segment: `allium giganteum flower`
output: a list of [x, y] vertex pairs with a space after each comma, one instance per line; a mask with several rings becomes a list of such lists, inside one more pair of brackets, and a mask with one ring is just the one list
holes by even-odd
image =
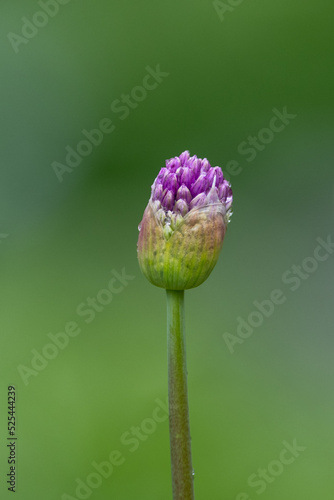
[[210, 274], [218, 259], [231, 213], [233, 195], [230, 184], [225, 180], [220, 167], [211, 167], [207, 159], [200, 159], [195, 156], [190, 157], [189, 152], [185, 151], [179, 156], [166, 161], [166, 167], [161, 169], [152, 186], [151, 196], [139, 227], [138, 252], [139, 264], [143, 273], [152, 284], [170, 290], [183, 290], [199, 286]]
[[219, 167], [211, 167], [207, 159], [200, 159], [195, 156], [191, 157], [186, 150], [178, 157], [166, 161], [166, 167], [161, 169], [152, 186], [151, 196], [139, 227], [138, 258], [141, 269], [150, 282], [155, 285], [166, 289], [167, 309], [168, 393], [171, 461], [173, 500], [194, 500], [193, 475], [187, 389], [187, 374], [185, 350], [184, 305], [184, 290], [198, 286], [207, 279], [218, 259], [231, 213], [232, 197], [232, 190]]

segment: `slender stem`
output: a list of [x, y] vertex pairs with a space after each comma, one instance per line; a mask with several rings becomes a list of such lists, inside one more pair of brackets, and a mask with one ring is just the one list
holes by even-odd
[[184, 291], [177, 291], [167, 290], [167, 327], [168, 349], [168, 380], [169, 414], [170, 441], [173, 496], [173, 500], [194, 500], [193, 481], [193, 474], [191, 454], [191, 443], [189, 421], [187, 390], [187, 381], [186, 358], [184, 332]]

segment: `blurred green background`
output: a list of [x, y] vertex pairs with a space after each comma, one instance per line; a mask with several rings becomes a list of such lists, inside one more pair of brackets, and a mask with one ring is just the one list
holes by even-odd
[[[148, 200], [152, 182], [165, 160], [187, 149], [226, 171], [233, 159], [242, 171], [230, 177], [234, 193], [234, 213], [218, 265], [205, 285], [186, 293], [188, 382], [196, 498], [205, 500], [292, 499], [333, 499], [333, 333], [334, 253], [322, 262], [309, 261], [318, 245], [317, 238], [334, 238], [333, 100], [333, 3], [329, 1], [275, 1], [213, 2], [89, 1], [49, 2], [46, 7], [32, 0], [1, 1], [1, 143], [0, 246], [1, 278], [0, 497], [7, 498], [7, 386], [14, 383], [17, 393], [17, 500], [115, 499], [167, 500], [171, 498], [168, 429], [163, 408], [157, 412], [167, 393], [165, 294], [142, 277], [136, 260], [137, 227]], [[281, 289], [285, 299], [244, 341], [228, 349], [226, 332], [237, 337], [238, 318], [246, 319], [275, 289]], [[99, 145], [88, 147], [79, 165], [57, 177], [53, 162], [65, 164], [66, 148], [84, 148], [82, 131], [96, 129], [105, 117], [112, 121], [114, 128]], [[94, 315], [78, 316], [77, 307], [106, 288], [112, 271], [123, 272], [134, 278]], [[63, 332], [67, 322], [76, 322], [80, 331], [64, 349], [46, 348], [51, 360], [39, 362], [39, 371], [32, 368], [33, 353], [42, 353], [53, 335]], [[290, 465], [277, 464], [285, 442], [295, 442], [303, 449]], [[285, 109], [294, 116], [279, 132], [266, 131], [276, 110]], [[112, 475], [101, 480], [92, 464], [108, 461], [113, 450], [118, 450]], [[165, 74], [155, 88], [145, 92], [137, 88], [157, 65]], [[244, 153], [249, 136], [261, 137], [256, 154]], [[131, 103], [121, 113], [117, 99], [132, 93]], [[253, 486], [260, 469], [270, 470], [262, 483]], [[77, 479], [92, 485], [76, 492]], [[309, 271], [292, 270], [293, 266], [305, 266]], [[291, 281], [298, 271], [304, 276]], [[163, 422], [152, 421], [153, 413]]]

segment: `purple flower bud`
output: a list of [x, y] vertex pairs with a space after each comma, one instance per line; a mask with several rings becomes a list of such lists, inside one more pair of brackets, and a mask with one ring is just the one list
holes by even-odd
[[174, 193], [176, 194], [178, 187], [178, 182], [177, 177], [175, 173], [170, 173], [165, 179], [163, 185], [164, 189], [170, 190]]
[[226, 200], [225, 205], [226, 203], [226, 210], [229, 210], [231, 208], [233, 200], [233, 195], [232, 190], [230, 185], [228, 185], [227, 193], [226, 196]]
[[194, 172], [194, 163], [196, 162], [197, 158], [196, 154], [195, 156], [194, 154], [192, 157], [191, 156], [187, 162], [187, 167], [191, 169], [192, 172]]
[[185, 185], [181, 185], [177, 192], [176, 196], [176, 200], [182, 199], [188, 204], [191, 202], [192, 198], [191, 194], [189, 190]]
[[216, 182], [215, 186], [219, 188], [220, 185], [224, 182], [224, 178], [223, 173], [220, 167], [217, 166], [212, 169], [214, 171], [216, 178]]
[[153, 185], [152, 194], [152, 199], [153, 201], [157, 200], [161, 200], [163, 195], [164, 189], [162, 184], [160, 183], [156, 183]]
[[194, 184], [192, 185], [190, 190], [193, 197], [197, 196], [200, 192], [205, 193], [205, 192], [207, 188], [207, 183], [206, 174], [204, 173], [202, 173], [198, 178]]
[[218, 192], [219, 198], [223, 204], [224, 202], [225, 204], [227, 197], [232, 195], [232, 191], [230, 186], [228, 182], [226, 181], [224, 181], [219, 187]]
[[180, 200], [176, 201], [174, 208], [174, 212], [183, 216], [183, 217], [187, 214], [189, 210], [188, 205], [183, 199], [178, 199]]
[[190, 168], [186, 167], [184, 167], [182, 173], [181, 172], [180, 183], [185, 185], [190, 188], [190, 186], [194, 183], [195, 179], [194, 174]]
[[180, 155], [179, 159], [180, 158], [181, 165], [184, 166], [187, 162], [189, 158], [190, 154], [189, 156], [189, 151], [185, 151]]
[[196, 158], [193, 162], [191, 167], [193, 171], [195, 179], [197, 179], [200, 174], [202, 162], [200, 159]]
[[202, 161], [201, 170], [201, 172], [206, 172], [211, 168], [210, 164], [206, 158], [205, 157]]
[[163, 183], [163, 182], [165, 178], [168, 174], [169, 173], [167, 168], [163, 167], [160, 171], [157, 177], [156, 181]]
[[199, 194], [194, 198], [192, 200], [190, 203], [190, 210], [197, 207], [204, 206], [206, 205], [207, 195], [203, 192]]
[[207, 189], [207, 190], [211, 189], [212, 186], [214, 181], [215, 180], [215, 186], [217, 182], [215, 179], [215, 175], [214, 169], [210, 169], [207, 173], [206, 175]]
[[174, 192], [170, 190], [168, 190], [164, 196], [162, 200], [162, 206], [167, 210], [172, 210], [174, 206], [175, 198]]
[[168, 171], [174, 173], [181, 165], [180, 159], [177, 157], [176, 157], [169, 160], [166, 160], [166, 166]]
[[226, 211], [230, 210], [232, 204], [233, 198], [232, 190], [230, 185], [225, 179], [223, 183], [219, 188], [218, 193], [218, 195], [220, 200], [222, 204], [226, 205], [225, 206]]
[[181, 184], [181, 177], [184, 169], [183, 167], [179, 167], [176, 172], [176, 174], [179, 184]]

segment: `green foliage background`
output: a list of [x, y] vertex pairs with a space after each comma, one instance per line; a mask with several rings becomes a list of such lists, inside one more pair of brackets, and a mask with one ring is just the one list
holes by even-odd
[[[334, 237], [333, 110], [333, 5], [331, 1], [246, 0], [225, 13], [222, 22], [210, 1], [70, 1], [15, 54], [7, 35], [21, 32], [23, 15], [30, 20], [41, 7], [32, 0], [1, 1], [1, 153], [0, 234], [9, 236], [0, 238], [1, 283], [0, 418], [0, 497], [11, 497], [7, 489], [7, 385], [17, 386], [17, 500], [60, 500], [65, 493], [75, 498], [76, 477], [85, 480], [94, 470], [91, 463], [105, 461], [113, 450], [120, 450], [125, 460], [88, 498], [127, 500], [170, 500], [168, 423], [163, 421], [133, 452], [120, 441], [122, 435], [152, 416], [158, 398], [164, 401], [167, 395], [165, 293], [149, 284], [139, 272], [136, 257], [137, 227], [149, 197], [151, 184], [165, 160], [187, 149], [224, 169], [230, 160], [238, 160], [243, 172], [231, 178], [235, 198], [234, 213], [217, 267], [204, 285], [186, 293], [187, 348], [190, 408], [196, 499], [229, 500], [261, 498], [271, 500], [333, 499], [333, 282], [334, 254], [299, 283], [298, 291], [282, 281], [282, 275], [314, 254], [318, 238]], [[112, 119], [116, 129], [59, 183], [51, 164], [64, 161], [66, 146], [75, 147], [83, 138], [81, 131], [95, 129], [103, 117]], [[68, 321], [77, 321], [83, 331], [25, 386], [18, 372], [18, 365], [31, 366], [32, 348], [40, 352], [49, 341], [48, 334], [61, 332]], [[222, 335], [227, 332], [236, 335], [238, 316], [246, 320], [255, 307], [253, 302], [267, 300], [274, 289], [281, 289], [287, 300], [231, 353]], [[123, 270], [135, 277], [89, 325], [75, 313], [78, 305], [107, 286], [112, 270]], [[284, 441], [294, 442], [307, 448], [260, 495], [247, 483], [248, 477], [278, 458]], [[123, 120], [109, 108], [112, 102], [142, 83], [148, 65], [170, 74]], [[297, 115], [250, 163], [237, 147], [269, 124], [275, 108]]]

